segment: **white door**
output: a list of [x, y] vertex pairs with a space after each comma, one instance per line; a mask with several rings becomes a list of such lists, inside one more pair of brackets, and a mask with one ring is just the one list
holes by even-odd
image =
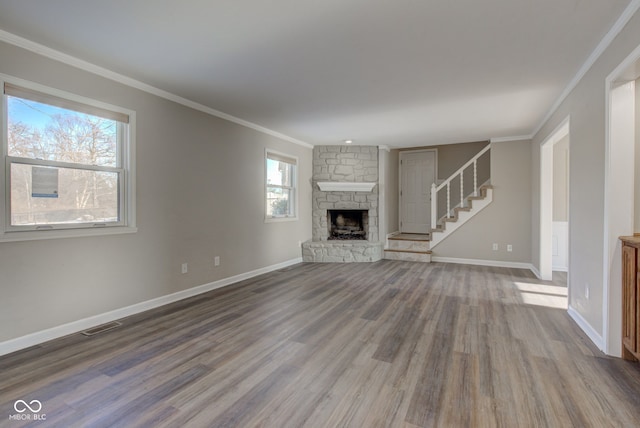
[[400, 231], [404, 233], [416, 233], [425, 234], [429, 232], [430, 226], [431, 209], [430, 204], [431, 187], [435, 180], [436, 172], [436, 150], [426, 150], [424, 151], [400, 152]]

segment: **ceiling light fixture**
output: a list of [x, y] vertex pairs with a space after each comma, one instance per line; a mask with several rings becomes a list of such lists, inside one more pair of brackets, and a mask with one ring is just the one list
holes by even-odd
[[345, 142], [343, 143], [348, 144], [352, 144], [353, 142], [353, 140], [348, 139], [343, 141]]

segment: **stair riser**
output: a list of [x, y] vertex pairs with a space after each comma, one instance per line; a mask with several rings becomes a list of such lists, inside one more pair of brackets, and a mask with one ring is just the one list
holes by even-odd
[[390, 239], [388, 242], [389, 249], [403, 250], [408, 251], [430, 251], [430, 245], [429, 241], [416, 241], [398, 240], [394, 240]]
[[431, 263], [431, 254], [417, 253], [404, 253], [389, 251], [385, 251], [385, 255], [384, 258], [390, 260], [407, 261], [416, 262]]

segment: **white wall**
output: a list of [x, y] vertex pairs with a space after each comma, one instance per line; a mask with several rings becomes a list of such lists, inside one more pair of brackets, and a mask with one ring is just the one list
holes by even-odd
[[[311, 238], [311, 150], [206, 114], [43, 57], [8, 44], [0, 43], [0, 72], [137, 111], [137, 218], [138, 234], [6, 243], [0, 243], [0, 292], [3, 300], [0, 315], [0, 342], [19, 337], [225, 278], [296, 259], [302, 255], [297, 242]], [[264, 159], [265, 147], [299, 157], [299, 220], [294, 222], [264, 223]], [[180, 264], [188, 261], [189, 274], [180, 275]], [[221, 266], [213, 267], [213, 256], [221, 256]]]
[[[524, 141], [494, 142], [491, 148], [491, 182], [494, 188], [493, 195], [493, 202], [454, 232], [434, 249], [434, 257], [456, 258], [529, 264], [531, 259], [531, 166], [531, 152], [529, 139]], [[492, 251], [492, 243], [499, 243], [499, 251]], [[512, 244], [513, 252], [506, 252], [506, 244]]]
[[[570, 153], [569, 224], [570, 251], [569, 256], [569, 304], [577, 319], [596, 341], [604, 336], [604, 253], [605, 243], [604, 238], [606, 109], [605, 78], [640, 44], [640, 15], [636, 13], [534, 137], [532, 146], [533, 184], [532, 258], [535, 266], [540, 267], [539, 252], [540, 233], [538, 216], [540, 195], [539, 183], [540, 175], [540, 145], [565, 118], [570, 116], [570, 130], [571, 146]], [[611, 315], [617, 317], [620, 313]]]

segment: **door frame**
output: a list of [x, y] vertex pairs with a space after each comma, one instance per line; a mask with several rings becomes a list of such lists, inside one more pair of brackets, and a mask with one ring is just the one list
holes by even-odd
[[605, 155], [603, 264], [602, 327], [601, 337], [592, 327], [592, 335], [586, 330], [590, 337], [606, 354], [617, 357], [622, 357], [622, 321], [619, 310], [622, 306], [622, 294], [620, 285], [622, 281], [622, 246], [618, 237], [635, 234], [635, 177], [637, 173], [635, 162], [636, 143], [635, 139], [636, 125], [636, 94], [635, 83], [640, 77], [638, 66], [640, 62], [640, 45], [606, 78]]
[[403, 154], [433, 152], [435, 157], [434, 170], [434, 183], [438, 184], [438, 148], [432, 148], [430, 149], [405, 149], [407, 150], [400, 149], [398, 157], [398, 223], [399, 221], [398, 228], [399, 232], [402, 233], [403, 210], [402, 209], [402, 160]]
[[[553, 149], [556, 143], [566, 136], [569, 136], [569, 150], [571, 150], [570, 116], [567, 116], [549, 135], [540, 145], [540, 190], [539, 223], [540, 232], [539, 241], [539, 273], [542, 280], [552, 280], [552, 254], [553, 196]], [[568, 189], [571, 189], [571, 183], [569, 178]], [[570, 247], [570, 238], [568, 244]]]

